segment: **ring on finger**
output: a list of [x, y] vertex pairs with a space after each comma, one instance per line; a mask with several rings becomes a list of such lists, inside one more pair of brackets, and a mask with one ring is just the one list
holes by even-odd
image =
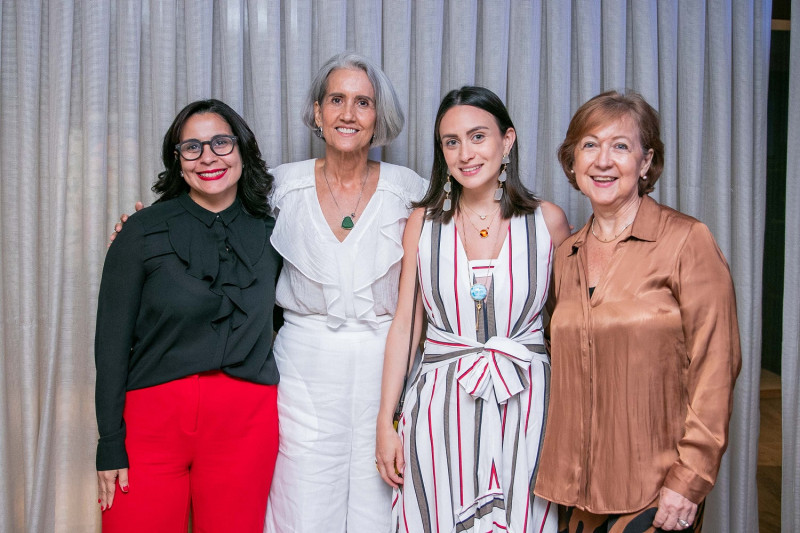
[[678, 519], [677, 520], [677, 524], [683, 528], [685, 528], [689, 527], [690, 523], [680, 518]]

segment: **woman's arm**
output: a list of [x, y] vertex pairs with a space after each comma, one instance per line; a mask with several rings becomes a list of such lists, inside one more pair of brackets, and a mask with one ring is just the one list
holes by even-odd
[[95, 362], [97, 375], [95, 397], [97, 421], [100, 438], [97, 449], [97, 459], [99, 503], [103, 509], [110, 508], [114, 499], [115, 481], [118, 476], [121, 489], [126, 492], [128, 487], [127, 474], [128, 461], [124, 443], [126, 432], [123, 418], [129, 357], [140, 304], [142, 285], [145, 277], [141, 254], [143, 249], [142, 237], [143, 233], [139, 224], [133, 221], [127, 223], [115, 244], [109, 248], [104, 265], [99, 295], [95, 339]]
[[[554, 249], [557, 249], [560, 245], [571, 233], [571, 228], [568, 223], [567, 217], [561, 208], [555, 204], [547, 201], [542, 201], [540, 205], [545, 222], [551, 237]], [[550, 353], [549, 324], [549, 318], [554, 310], [556, 297], [555, 290], [556, 277], [555, 254], [554, 256], [553, 271], [547, 301], [545, 307], [546, 320], [545, 321], [545, 343]]]
[[678, 443], [678, 458], [667, 473], [662, 492], [662, 501], [654, 525], [658, 526], [669, 510], [661, 507], [686, 508], [703, 500], [714, 485], [723, 453], [727, 447], [728, 427], [732, 406], [735, 381], [741, 367], [741, 355], [734, 289], [727, 263], [707, 227], [700, 223], [694, 223], [678, 255], [672, 290], [679, 304], [688, 364], [687, 375], [687, 412], [684, 424], [684, 435]]
[[403, 238], [404, 255], [402, 261], [397, 309], [389, 331], [386, 344], [381, 391], [381, 399], [377, 423], [376, 446], [376, 464], [383, 480], [394, 488], [403, 483], [402, 474], [404, 467], [404, 461], [401, 441], [393, 425], [393, 415], [401, 394], [404, 377], [409, 372], [409, 341], [412, 312], [416, 314], [412, 346], [418, 346], [422, 328], [422, 307], [420, 294], [414, 302], [417, 271], [417, 252], [421, 228], [424, 220], [424, 209], [417, 209], [410, 216], [407, 222]]

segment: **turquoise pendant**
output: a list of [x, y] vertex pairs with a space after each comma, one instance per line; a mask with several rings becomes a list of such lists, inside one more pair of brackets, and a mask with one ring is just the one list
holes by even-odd
[[475, 283], [470, 290], [470, 295], [473, 300], [477, 302], [482, 302], [486, 298], [488, 293], [487, 289], [485, 285], [480, 283]]
[[352, 218], [350, 217], [352, 216], [347, 216], [342, 219], [341, 227], [346, 230], [350, 230], [354, 227], [354, 223]]

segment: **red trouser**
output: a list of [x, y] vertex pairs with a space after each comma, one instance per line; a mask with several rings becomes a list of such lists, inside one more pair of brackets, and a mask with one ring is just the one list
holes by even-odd
[[127, 429], [126, 446], [129, 458], [129, 492], [124, 494], [117, 483], [112, 509], [103, 512], [103, 532], [183, 533], [187, 531], [191, 507], [193, 533], [224, 532], [262, 533], [267, 502], [278, 446], [277, 386], [260, 385], [230, 377], [216, 370], [187, 377], [156, 386], [127, 392], [124, 414]]

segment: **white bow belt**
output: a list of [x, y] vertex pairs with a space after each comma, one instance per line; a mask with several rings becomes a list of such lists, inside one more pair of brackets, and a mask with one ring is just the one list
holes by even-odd
[[449, 364], [455, 359], [461, 359], [461, 366], [457, 373], [457, 380], [461, 387], [473, 397], [489, 400], [493, 390], [499, 404], [504, 404], [511, 397], [526, 389], [529, 385], [528, 371], [533, 360], [549, 365], [549, 359], [545, 353], [541, 332], [526, 335], [522, 338], [513, 339], [496, 336], [489, 338], [485, 344], [441, 330], [429, 325], [421, 374]]

